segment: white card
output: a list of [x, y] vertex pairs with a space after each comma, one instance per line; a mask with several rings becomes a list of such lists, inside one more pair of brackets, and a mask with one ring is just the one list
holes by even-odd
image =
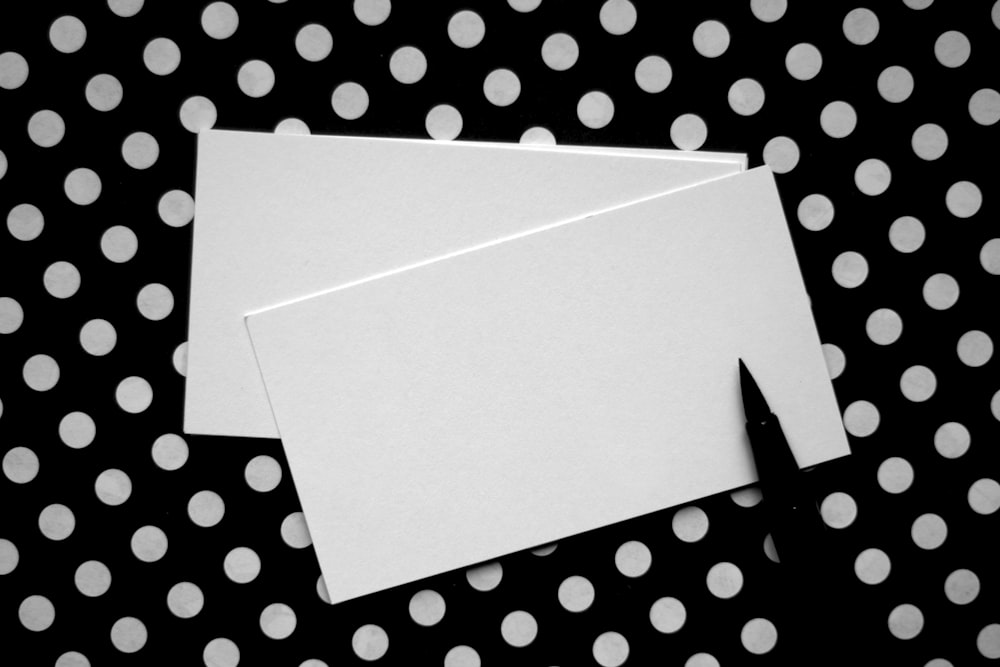
[[566, 149], [340, 137], [294, 136], [205, 130], [199, 136], [184, 428], [189, 433], [258, 437], [279, 437], [242, 320], [247, 313], [397, 267], [529, 229], [730, 174], [743, 169], [744, 156], [630, 149]]
[[850, 452], [771, 171], [758, 169], [433, 261], [248, 316], [246, 321], [331, 600], [342, 601], [755, 482], [738, 387], [737, 358], [744, 358], [781, 422], [800, 464], [806, 467]]

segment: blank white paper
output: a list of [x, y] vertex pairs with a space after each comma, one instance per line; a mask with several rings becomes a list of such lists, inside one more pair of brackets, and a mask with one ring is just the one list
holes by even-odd
[[755, 482], [738, 387], [737, 358], [744, 358], [781, 421], [801, 466], [808, 466], [849, 453], [848, 445], [771, 171], [758, 169], [434, 261], [248, 316], [246, 321], [330, 596], [335, 603]]
[[242, 319], [247, 313], [434, 256], [737, 172], [744, 167], [745, 156], [644, 150], [532, 147], [346, 137], [295, 136], [210, 130], [199, 134], [184, 426], [187, 433], [258, 437], [279, 437]]

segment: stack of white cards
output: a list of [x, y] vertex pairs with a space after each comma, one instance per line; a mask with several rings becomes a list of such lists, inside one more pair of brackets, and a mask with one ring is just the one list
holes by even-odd
[[204, 131], [199, 138], [185, 421], [186, 433], [281, 439], [332, 601], [342, 601], [752, 483], [755, 476], [739, 399], [737, 357], [746, 360], [781, 420], [801, 466], [847, 455], [848, 447], [774, 180], [766, 167], [745, 171], [745, 156], [646, 150], [564, 148]]

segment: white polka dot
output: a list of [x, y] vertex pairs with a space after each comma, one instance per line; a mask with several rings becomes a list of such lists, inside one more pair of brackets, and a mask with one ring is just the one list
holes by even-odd
[[1000, 238], [993, 238], [983, 244], [979, 256], [982, 267], [989, 273], [993, 275], [1000, 275]]
[[7, 217], [7, 224], [8, 230], [13, 237], [21, 241], [32, 241], [40, 235], [44, 227], [44, 217], [39, 209], [31, 204], [23, 203], [12, 207]]
[[889, 237], [891, 245], [898, 251], [904, 253], [912, 253], [919, 249], [923, 244], [926, 234], [923, 224], [917, 218], [910, 216], [902, 216], [894, 221], [889, 230]]
[[98, 597], [107, 592], [110, 587], [112, 578], [110, 571], [106, 565], [97, 560], [91, 560], [83, 563], [76, 569], [74, 576], [74, 582], [79, 592], [88, 597]]
[[672, 518], [672, 531], [677, 538], [686, 543], [693, 543], [701, 540], [707, 534], [709, 527], [708, 515], [700, 508], [696, 506], [687, 506], [676, 511]]
[[851, 403], [846, 409], [843, 416], [843, 422], [848, 433], [856, 437], [867, 437], [877, 430], [880, 420], [880, 415], [875, 405], [865, 400], [859, 400]]
[[543, 127], [531, 127], [524, 131], [519, 139], [519, 143], [530, 145], [546, 145], [551, 146], [556, 145], [556, 140], [551, 131]]
[[0, 334], [10, 334], [18, 330], [23, 322], [23, 310], [19, 303], [14, 299], [9, 297], [0, 297]]
[[[543, 61], [548, 67], [556, 71], [564, 71], [569, 69], [577, 62], [579, 55], [579, 48], [575, 38], [565, 33], [554, 33], [545, 39], [542, 46], [541, 53]], [[638, 80], [638, 69], [636, 75]]]
[[118, 384], [115, 394], [116, 401], [121, 409], [132, 414], [137, 414], [146, 410], [152, 402], [153, 396], [152, 388], [146, 380], [137, 376], [131, 376], [124, 379]]
[[295, 47], [298, 54], [304, 59], [310, 62], [318, 62], [328, 57], [332, 50], [333, 40], [331, 33], [325, 26], [315, 23], [311, 23], [301, 28], [295, 36]]
[[825, 196], [821, 194], [811, 194], [802, 199], [797, 210], [797, 216], [801, 225], [811, 231], [818, 231], [824, 229], [830, 225], [834, 217], [834, 207], [832, 202]]
[[940, 64], [949, 68], [957, 68], [967, 62], [970, 56], [971, 46], [969, 40], [962, 32], [950, 30], [941, 34], [935, 42], [934, 47], [935, 56]]
[[217, 119], [217, 111], [213, 102], [206, 97], [198, 95], [187, 98], [182, 104], [179, 111], [180, 120], [183, 127], [193, 133], [197, 133], [204, 129], [209, 129], [213, 127]]
[[541, 4], [541, 0], [507, 0], [509, 6], [516, 11], [523, 13], [527, 13], [535, 10]]
[[223, 568], [227, 577], [235, 583], [248, 583], [257, 577], [261, 569], [261, 561], [256, 552], [247, 547], [238, 547], [231, 550], [224, 559]]
[[27, 126], [28, 135], [32, 142], [41, 147], [46, 148], [54, 146], [60, 142], [65, 134], [65, 124], [61, 116], [52, 110], [41, 110], [32, 115]]
[[696, 150], [702, 146], [707, 138], [708, 127], [699, 115], [689, 113], [678, 116], [672, 123], [670, 129], [670, 137], [672, 142], [678, 149], [690, 151]]
[[[990, 659], [996, 659], [1000, 658], [1000, 624], [993, 623], [986, 626], [978, 633], [976, 642], [977, 648], [981, 655]], [[1000, 14], [994, 6], [994, 15]]]
[[146, 132], [136, 132], [129, 135], [123, 142], [121, 150], [124, 161], [131, 167], [138, 170], [147, 169], [155, 163], [159, 155], [159, 144], [153, 136]]
[[994, 25], [997, 29], [1000, 29], [1000, 0], [996, 0], [993, 5], [991, 12], [991, 18]]
[[23, 366], [22, 375], [24, 380], [28, 387], [36, 391], [46, 391], [52, 389], [58, 381], [60, 376], [60, 370], [58, 364], [51, 356], [43, 354], [36, 354], [29, 358]]
[[939, 515], [931, 513], [926, 513], [917, 518], [913, 523], [911, 529], [911, 537], [915, 544], [922, 549], [928, 550], [932, 550], [941, 546], [947, 537], [947, 524]]
[[98, 74], [90, 79], [86, 85], [85, 96], [90, 106], [96, 110], [104, 112], [113, 110], [120, 104], [123, 98], [123, 87], [117, 78], [109, 74]]
[[1000, 483], [992, 479], [984, 478], [973, 483], [970, 487], [967, 498], [969, 505], [976, 513], [986, 515], [994, 513], [1000, 508]]
[[535, 548], [531, 550], [532, 554], [539, 557], [543, 557], [552, 554], [556, 549], [558, 545], [557, 543], [550, 543]]
[[405, 46], [398, 49], [392, 54], [389, 64], [390, 72], [397, 81], [404, 84], [412, 84], [418, 82], [425, 75], [427, 68], [427, 59], [420, 50], [412, 46]]
[[846, 15], [843, 22], [843, 31], [846, 38], [855, 45], [865, 45], [873, 42], [879, 31], [879, 21], [874, 12], [865, 8], [855, 8]]
[[859, 253], [852, 251], [846, 251], [836, 257], [832, 266], [832, 274], [835, 281], [841, 286], [849, 289], [859, 287], [866, 279], [869, 271], [867, 260]]
[[889, 345], [898, 340], [902, 332], [903, 325], [900, 317], [894, 310], [886, 308], [880, 308], [870, 314], [866, 322], [866, 332], [870, 340], [879, 345]]
[[119, 17], [128, 18], [136, 15], [142, 8], [144, 4], [144, 0], [106, 0], [111, 11]]
[[948, 148], [948, 136], [942, 127], [933, 123], [928, 123], [922, 125], [914, 131], [911, 141], [911, 145], [914, 152], [920, 159], [931, 161], [940, 158]]
[[877, 470], [877, 480], [880, 486], [885, 492], [893, 494], [903, 493], [912, 485], [914, 477], [914, 470], [912, 466], [906, 459], [899, 457], [891, 457], [884, 460]]
[[778, 563], [780, 562], [774, 543], [772, 535], [768, 532], [763, 541], [763, 550], [767, 558], [773, 562]]
[[904, 4], [908, 7], [915, 10], [922, 10], [928, 8], [933, 2], [933, 0], [903, 0]]
[[472, 648], [466, 645], [458, 645], [449, 650], [444, 659], [444, 667], [481, 667], [481, 659], [478, 653]]
[[800, 158], [800, 150], [795, 141], [786, 136], [778, 136], [771, 139], [765, 144], [762, 155], [763, 160], [775, 173], [780, 174], [788, 173], [796, 167]]
[[81, 283], [81, 278], [79, 272], [73, 264], [63, 261], [52, 263], [45, 271], [43, 277], [43, 283], [47, 292], [52, 296], [59, 299], [69, 298], [77, 292]]
[[479, 14], [470, 10], [463, 10], [454, 14], [449, 21], [447, 29], [448, 35], [453, 44], [466, 49], [475, 47], [481, 42], [485, 34], [485, 24]]
[[489, 73], [484, 81], [483, 88], [484, 94], [489, 102], [497, 106], [503, 107], [508, 106], [516, 101], [520, 93], [521, 87], [520, 81], [514, 72], [508, 69], [496, 69]]
[[635, 71], [635, 79], [640, 89], [648, 93], [660, 93], [668, 87], [672, 79], [672, 69], [668, 61], [660, 56], [650, 55], [639, 61]]
[[6, 174], [8, 166], [8, 162], [6, 156], [2, 150], [0, 150], [0, 180]]
[[700, 652], [690, 656], [683, 666], [686, 667], [720, 667], [719, 661], [712, 655], [704, 652]]
[[972, 367], [980, 367], [986, 364], [992, 357], [994, 346], [991, 338], [985, 332], [978, 330], [970, 330], [961, 336], [958, 342], [957, 351], [960, 360], [966, 365]]
[[11, 90], [18, 88], [25, 82], [28, 76], [29, 68], [26, 60], [18, 53], [9, 51], [0, 54], [0, 88]]
[[19, 561], [19, 553], [17, 547], [10, 541], [4, 538], [0, 538], [0, 575], [5, 575], [10, 573], [16, 568]]
[[525, 611], [518, 610], [508, 613], [502, 621], [500, 630], [504, 641], [513, 647], [523, 647], [531, 644], [537, 636], [538, 628], [537, 622], [533, 616]]
[[207, 643], [203, 652], [203, 661], [206, 667], [237, 667], [240, 660], [240, 652], [238, 647], [233, 641], [226, 638], [216, 638]]
[[275, 134], [282, 135], [291, 135], [306, 136], [311, 134], [309, 127], [305, 122], [297, 118], [285, 118], [276, 125], [274, 130]]
[[241, 66], [237, 74], [237, 82], [240, 89], [247, 97], [258, 98], [265, 96], [273, 89], [275, 82], [275, 74], [273, 69], [266, 61], [254, 59], [246, 62]]
[[868, 548], [861, 552], [857, 557], [854, 564], [854, 571], [859, 580], [870, 585], [875, 585], [885, 581], [891, 570], [891, 561], [885, 552], [877, 548]]
[[102, 187], [100, 178], [93, 170], [86, 168], [76, 168], [67, 175], [64, 182], [64, 192], [71, 202], [82, 206], [92, 204], [100, 195]]
[[201, 25], [205, 33], [214, 39], [220, 40], [228, 38], [236, 32], [239, 22], [239, 17], [235, 8], [227, 2], [214, 2], [205, 7], [201, 16]]
[[425, 128], [429, 136], [433, 139], [441, 141], [449, 141], [458, 137], [462, 129], [463, 123], [461, 114], [455, 107], [445, 104], [441, 104], [432, 108], [428, 113], [425, 120]]
[[976, 123], [986, 126], [993, 125], [1000, 121], [1000, 92], [989, 88], [983, 88], [974, 93], [970, 98], [968, 106], [969, 113], [971, 117]]
[[751, 11], [756, 18], [761, 21], [767, 23], [771, 23], [777, 21], [783, 17], [787, 9], [787, 0], [750, 0]]
[[159, 283], [152, 283], [145, 286], [138, 292], [136, 303], [139, 311], [147, 320], [158, 321], [165, 319], [172, 311], [174, 306], [174, 297], [169, 288]]
[[870, 196], [876, 196], [886, 192], [891, 182], [891, 171], [886, 163], [878, 159], [870, 158], [861, 162], [856, 169], [854, 177], [857, 188], [863, 193]]
[[192, 221], [194, 214], [194, 200], [188, 193], [181, 190], [171, 190], [162, 195], [158, 203], [158, 215], [164, 223], [172, 227], [181, 227]]
[[592, 91], [583, 95], [580, 99], [577, 106], [577, 115], [581, 123], [590, 129], [601, 129], [610, 123], [614, 114], [614, 103], [606, 93], [598, 91]]
[[142, 649], [148, 638], [147, 628], [139, 619], [132, 617], [123, 617], [114, 623], [110, 631], [111, 640], [116, 649], [124, 653], [134, 653]]
[[58, 51], [65, 54], [73, 53], [81, 49], [86, 41], [87, 33], [85, 25], [76, 17], [67, 15], [57, 18], [51, 25], [49, 31], [49, 39], [53, 47]]
[[890, 633], [899, 639], [906, 640], [916, 637], [922, 630], [924, 622], [924, 618], [922, 613], [919, 608], [911, 604], [901, 604], [894, 608], [890, 613], [888, 619], [888, 624]]
[[198, 586], [190, 582], [180, 582], [171, 587], [167, 595], [167, 607], [177, 617], [186, 619], [196, 616], [202, 609], [204, 605], [204, 594]]
[[627, 577], [633, 578], [640, 577], [648, 571], [651, 565], [652, 557], [650, 550], [646, 545], [638, 541], [629, 541], [622, 544], [615, 553], [615, 564], [620, 573]]
[[130, 542], [130, 547], [133, 553], [139, 560], [149, 563], [160, 560], [165, 554], [168, 548], [168, 540], [166, 535], [159, 527], [147, 525], [138, 529], [134, 532]]
[[288, 546], [298, 549], [306, 548], [312, 544], [312, 540], [302, 512], [293, 512], [285, 517], [281, 524], [280, 531], [282, 539]]
[[945, 458], [953, 459], [961, 457], [968, 451], [971, 441], [971, 436], [968, 430], [963, 424], [955, 422], [947, 422], [937, 429], [934, 436], [934, 446], [938, 453]]
[[203, 490], [194, 494], [190, 499], [187, 506], [188, 515], [192, 522], [201, 527], [211, 527], [217, 525], [223, 518], [225, 511], [225, 503], [219, 494], [209, 490]]
[[132, 482], [125, 472], [118, 469], [108, 469], [99, 474], [95, 482], [95, 493], [100, 501], [111, 506], [118, 506], [127, 501], [132, 491]]
[[119, 225], [108, 228], [101, 238], [101, 251], [109, 261], [116, 263], [125, 263], [134, 257], [138, 248], [138, 238], [130, 228]]
[[936, 310], [945, 310], [953, 306], [959, 298], [959, 286], [956, 280], [948, 274], [940, 273], [933, 275], [925, 281], [922, 291], [923, 297], [928, 306]]
[[959, 605], [963, 605], [971, 603], [978, 596], [980, 589], [980, 581], [977, 575], [970, 570], [962, 568], [954, 571], [946, 578], [944, 588], [946, 596], [952, 603]]
[[446, 607], [444, 598], [436, 591], [425, 589], [414, 594], [410, 599], [408, 609], [410, 616], [414, 622], [421, 626], [428, 627], [435, 625], [444, 617]]
[[15, 484], [24, 484], [33, 480], [39, 472], [39, 460], [37, 456], [31, 449], [21, 446], [16, 446], [7, 451], [2, 460], [2, 467], [5, 477]]
[[629, 646], [625, 637], [618, 632], [608, 631], [598, 636], [593, 645], [592, 651], [595, 661], [602, 667], [618, 667], [626, 662], [629, 654]]
[[501, 581], [503, 576], [503, 570], [500, 562], [492, 562], [471, 568], [466, 571], [466, 578], [470, 585], [476, 590], [485, 592], [495, 589]]
[[811, 80], [817, 76], [822, 66], [822, 56], [817, 47], [809, 43], [800, 43], [790, 48], [786, 55], [785, 66], [789, 74], [794, 78], [801, 81]]
[[76, 651], [69, 651], [59, 656], [56, 661], [54, 667], [91, 667], [90, 661], [82, 654]]
[[843, 492], [835, 492], [828, 495], [821, 503], [820, 510], [823, 520], [828, 526], [838, 529], [842, 529], [851, 525], [857, 517], [858, 508], [856, 503], [851, 496]]
[[593, 584], [585, 577], [574, 575], [563, 580], [558, 589], [557, 594], [560, 605], [568, 611], [576, 613], [584, 611], [592, 605], [595, 597], [595, 590]]
[[354, 120], [361, 117], [366, 112], [369, 105], [369, 97], [367, 91], [360, 84], [353, 82], [345, 82], [336, 87], [331, 98], [331, 102], [334, 112], [344, 120]]
[[728, 92], [728, 101], [732, 110], [741, 116], [750, 116], [761, 110], [765, 100], [765, 93], [763, 87], [755, 79], [743, 78], [733, 83]]
[[676, 632], [682, 628], [686, 621], [686, 609], [680, 600], [672, 597], [663, 597], [655, 601], [650, 609], [649, 617], [651, 623], [656, 630], [665, 634], [670, 634]]
[[829, 136], [835, 138], [844, 138], [853, 132], [857, 124], [857, 114], [851, 105], [843, 101], [834, 101], [825, 106], [820, 115], [820, 124], [823, 131]]
[[693, 34], [693, 43], [696, 51], [704, 57], [713, 58], [720, 56], [727, 50], [730, 43], [730, 33], [724, 24], [716, 20], [707, 20], [697, 26]]
[[186, 441], [178, 434], [168, 433], [157, 437], [151, 449], [151, 455], [155, 464], [163, 470], [172, 471], [179, 469], [186, 463], [189, 451]]
[[188, 343], [185, 341], [178, 345], [175, 349], [172, 355], [172, 363], [176, 372], [182, 376], [186, 377], [188, 361]]
[[950, 213], [956, 217], [964, 219], [974, 216], [979, 210], [982, 204], [983, 196], [977, 185], [969, 181], [959, 181], [950, 186], [946, 194], [946, 205]]
[[316, 589], [318, 597], [324, 602], [328, 604], [332, 603], [323, 575], [321, 574], [317, 580]]
[[741, 571], [735, 564], [727, 562], [721, 562], [711, 567], [707, 575], [706, 581], [709, 591], [718, 598], [727, 599], [731, 598], [738, 594], [742, 588], [744, 579]]
[[25, 598], [18, 607], [18, 617], [21, 624], [27, 629], [34, 632], [40, 632], [49, 628], [55, 620], [55, 608], [49, 599], [40, 595], [32, 595]]
[[602, 6], [599, 13], [599, 19], [602, 27], [609, 33], [613, 35], [624, 35], [633, 29], [637, 20], [637, 12], [635, 6], [628, 0], [607, 0]]
[[388, 635], [379, 625], [367, 624], [358, 628], [352, 636], [352, 649], [359, 658], [366, 661], [375, 661], [384, 656], [388, 649], [389, 641]]
[[72, 511], [66, 506], [62, 504], [52, 504], [45, 507], [39, 515], [38, 520], [39, 529], [46, 538], [55, 541], [60, 541], [69, 537], [75, 528], [75, 517]]
[[249, 461], [245, 467], [244, 476], [249, 487], [259, 492], [268, 492], [277, 487], [282, 477], [281, 467], [277, 460], [267, 455], [258, 455]]
[[914, 365], [904, 371], [900, 380], [900, 389], [906, 399], [915, 402], [922, 402], [927, 400], [934, 394], [937, 384], [936, 377], [931, 369], [921, 365]]
[[64, 444], [75, 449], [81, 449], [91, 444], [96, 436], [96, 425], [92, 418], [84, 412], [76, 411], [69, 413], [62, 418], [58, 427], [59, 437]]
[[391, 4], [390, 0], [354, 0], [353, 9], [355, 15], [360, 22], [369, 26], [376, 26], [381, 24], [387, 20], [391, 11]]
[[143, 52], [143, 62], [147, 69], [152, 73], [159, 76], [169, 75], [177, 69], [181, 60], [181, 53], [177, 43], [168, 38], [159, 37], [148, 42]]
[[912, 75], [906, 68], [899, 66], [889, 66], [881, 72], [877, 80], [877, 88], [883, 99], [891, 103], [900, 103], [909, 98], [914, 88], [914, 80]]
[[836, 345], [829, 343], [823, 343], [821, 347], [830, 378], [835, 379], [839, 377], [844, 371], [846, 364], [846, 358], [843, 351]]
[[748, 652], [757, 655], [765, 654], [772, 650], [777, 643], [778, 635], [775, 625], [770, 621], [764, 618], [754, 618], [747, 622], [741, 630], [741, 643]]

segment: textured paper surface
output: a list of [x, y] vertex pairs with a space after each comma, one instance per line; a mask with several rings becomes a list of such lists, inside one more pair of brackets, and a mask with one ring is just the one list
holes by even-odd
[[540, 148], [363, 138], [292, 136], [207, 130], [199, 135], [195, 221], [185, 403], [185, 432], [254, 437], [278, 437], [242, 319], [244, 314], [402, 265], [528, 229], [729, 174], [744, 168], [745, 156], [634, 149]]
[[772, 174], [762, 168], [492, 245], [248, 316], [247, 323], [331, 599], [340, 601], [558, 539], [756, 481], [739, 398], [737, 357], [745, 358], [781, 422], [802, 466], [846, 455], [849, 450]]

